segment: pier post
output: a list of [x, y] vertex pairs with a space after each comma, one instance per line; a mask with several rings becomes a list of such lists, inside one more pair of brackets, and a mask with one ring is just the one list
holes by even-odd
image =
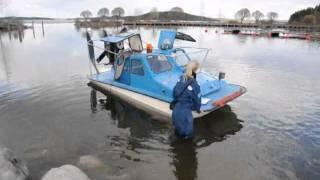
[[44, 25], [44, 21], [42, 19], [42, 32], [43, 38], [45, 36]]
[[18, 37], [20, 42], [24, 41], [23, 40], [22, 33], [22, 29], [20, 24], [17, 24], [18, 32]]
[[7, 26], [9, 35], [9, 40], [11, 40], [12, 39], [11, 30], [10, 20], [8, 20], [8, 28]]
[[35, 32], [34, 25], [34, 21], [32, 19], [32, 24], [33, 36], [35, 39]]

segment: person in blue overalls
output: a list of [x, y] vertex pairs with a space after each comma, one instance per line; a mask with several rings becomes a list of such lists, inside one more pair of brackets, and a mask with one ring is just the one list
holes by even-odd
[[175, 103], [173, 107], [172, 117], [176, 135], [183, 138], [187, 139], [193, 137], [193, 120], [192, 111], [196, 111], [200, 113], [201, 102], [201, 98], [200, 87], [197, 82], [196, 77], [196, 73], [199, 68], [199, 63], [195, 61], [191, 61], [187, 64], [185, 72], [175, 86], [173, 92], [173, 96], [175, 100]]

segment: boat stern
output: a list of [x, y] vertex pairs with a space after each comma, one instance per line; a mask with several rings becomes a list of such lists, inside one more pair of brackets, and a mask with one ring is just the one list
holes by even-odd
[[228, 103], [247, 92], [247, 89], [244, 87], [239, 85], [222, 83], [221, 88], [215, 92], [213, 93], [208, 94], [202, 97], [202, 103], [201, 110], [207, 112], [213, 111], [220, 108], [224, 106]]

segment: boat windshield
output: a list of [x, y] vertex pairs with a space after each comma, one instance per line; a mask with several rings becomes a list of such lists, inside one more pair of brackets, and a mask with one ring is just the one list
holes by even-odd
[[147, 59], [152, 71], [155, 73], [159, 73], [167, 71], [170, 71], [172, 68], [172, 66], [168, 61], [167, 57], [163, 55], [149, 55], [148, 54]]
[[208, 54], [210, 49], [200, 48], [176, 48], [173, 54], [172, 55], [175, 59], [176, 60], [176, 64], [180, 66], [185, 66], [187, 65], [189, 61], [194, 60], [198, 62], [201, 66], [203, 66]]

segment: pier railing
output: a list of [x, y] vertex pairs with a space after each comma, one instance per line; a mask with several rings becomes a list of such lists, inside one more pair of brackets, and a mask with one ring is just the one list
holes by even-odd
[[142, 20], [140, 21], [126, 21], [125, 20], [124, 25], [143, 26], [190, 26], [209, 27], [213, 27], [234, 28], [251, 28], [272, 29], [286, 29], [300, 31], [300, 30], [311, 31], [319, 31], [320, 29], [320, 25], [305, 25], [285, 24], [266, 24], [246, 23], [241, 24], [239, 23], [225, 23], [213, 21], [158, 21], [150, 20], [151, 21]]

